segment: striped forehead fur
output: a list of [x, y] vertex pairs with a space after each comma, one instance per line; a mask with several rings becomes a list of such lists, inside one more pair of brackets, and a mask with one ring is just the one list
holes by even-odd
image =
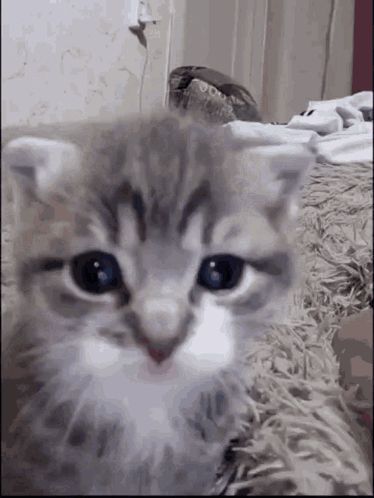
[[120, 224], [117, 219], [119, 206], [125, 204], [131, 207], [137, 225], [140, 240], [145, 240], [147, 227], [157, 228], [163, 231], [170, 229], [180, 234], [186, 230], [190, 216], [202, 209], [208, 224], [208, 213], [212, 213], [213, 203], [211, 188], [212, 170], [216, 161], [223, 161], [223, 154], [212, 137], [212, 130], [188, 122], [184, 122], [175, 117], [168, 116], [163, 118], [154, 119], [145, 124], [128, 126], [120, 124], [90, 140], [90, 147], [85, 158], [87, 172], [88, 190], [94, 193], [98, 211], [104, 216], [106, 226], [110, 228], [114, 235]]

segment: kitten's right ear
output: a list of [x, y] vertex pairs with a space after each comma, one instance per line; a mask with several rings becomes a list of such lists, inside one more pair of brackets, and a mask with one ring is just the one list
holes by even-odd
[[25, 136], [11, 141], [5, 146], [2, 152], [2, 159], [4, 164], [22, 190], [31, 192], [38, 197], [42, 197], [48, 192], [54, 189], [64, 177], [65, 180], [79, 161], [79, 152], [78, 147], [73, 144], [66, 142], [29, 136]]

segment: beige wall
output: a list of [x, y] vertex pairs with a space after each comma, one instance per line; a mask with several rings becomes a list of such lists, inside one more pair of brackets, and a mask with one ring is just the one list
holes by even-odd
[[[147, 25], [148, 54], [142, 95], [143, 110], [158, 108], [164, 104], [169, 70], [185, 64], [207, 65], [231, 75], [250, 90], [267, 120], [284, 121], [303, 110], [308, 100], [322, 99], [323, 73], [326, 77], [324, 98], [340, 97], [349, 94], [351, 89], [353, 22], [354, 0], [149, 0], [152, 10], [162, 20], [155, 25]], [[133, 113], [139, 110], [139, 98], [146, 55], [145, 49], [127, 28], [126, 15], [130, 0], [2, 0], [2, 126], [101, 117]], [[325, 69], [327, 45], [330, 49], [329, 59]], [[328, 41], [329, 26], [331, 35]]]
[[[174, 15], [171, 54], [171, 67], [188, 64], [206, 65], [222, 71], [234, 77], [251, 91], [266, 119], [272, 121], [286, 121], [294, 114], [302, 111], [309, 100], [316, 100], [340, 97], [350, 94], [352, 69], [354, 0], [174, 0]], [[330, 52], [326, 66], [327, 46]], [[323, 84], [324, 74], [327, 81]], [[322, 96], [323, 85], [326, 89]]]
[[[130, 0], [2, 0], [2, 126], [92, 118], [133, 113], [139, 111], [139, 94], [145, 61], [145, 50], [126, 26], [126, 12]], [[168, 51], [170, 29], [170, 9], [169, 0], [151, 0], [152, 10], [163, 19], [156, 25], [147, 25], [146, 34], [148, 39], [149, 55], [144, 81], [143, 109], [148, 110], [163, 105], [166, 87]]]
[[172, 4], [174, 8], [170, 64], [171, 68], [183, 65], [199, 65], [208, 66], [234, 77], [251, 91], [257, 102], [261, 103], [262, 93], [262, 80], [267, 4], [267, 0], [173, 0]]
[[354, 0], [268, 0], [268, 9], [263, 87], [263, 113], [269, 120], [286, 121], [294, 114], [304, 110], [308, 101], [343, 97], [351, 93], [353, 46]]

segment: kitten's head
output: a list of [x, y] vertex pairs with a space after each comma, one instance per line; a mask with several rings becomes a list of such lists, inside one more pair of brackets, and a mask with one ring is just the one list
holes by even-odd
[[21, 310], [35, 344], [45, 345], [62, 368], [68, 357], [57, 354], [62, 345], [68, 345], [76, 364], [95, 375], [124, 371], [135, 379], [150, 372], [156, 374], [175, 367], [189, 380], [213, 375], [230, 366], [243, 347], [245, 339], [255, 334], [291, 285], [293, 270], [290, 229], [301, 180], [314, 155], [302, 146], [253, 146], [237, 142], [221, 129], [208, 129], [170, 115], [130, 122], [82, 127], [81, 135], [63, 139], [31, 136], [10, 141], [4, 151], [4, 159], [15, 179], [17, 226], [15, 252], [20, 289], [24, 304]]

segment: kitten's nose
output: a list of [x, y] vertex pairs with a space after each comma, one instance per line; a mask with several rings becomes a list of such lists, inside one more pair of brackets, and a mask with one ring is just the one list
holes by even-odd
[[160, 297], [158, 298], [150, 298], [142, 300], [141, 315], [139, 326], [134, 330], [136, 338], [152, 360], [157, 363], [161, 363], [171, 356], [179, 344], [184, 340], [187, 324], [187, 315], [185, 307], [183, 303], [176, 299]]
[[147, 351], [149, 355], [155, 362], [159, 364], [161, 363], [171, 356], [175, 348], [175, 345], [171, 345], [166, 344], [168, 345], [150, 345], [147, 347]]

